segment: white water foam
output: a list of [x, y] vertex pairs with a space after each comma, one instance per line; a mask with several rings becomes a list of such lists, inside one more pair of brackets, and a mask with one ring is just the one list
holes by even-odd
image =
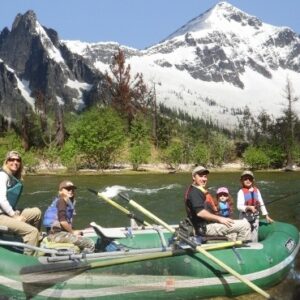
[[171, 185], [164, 186], [157, 188], [151, 188], [153, 189], [145, 188], [130, 188], [123, 186], [115, 185], [110, 187], [106, 187], [104, 191], [102, 192], [101, 193], [110, 198], [116, 197], [119, 193], [124, 192], [131, 192], [139, 194], [146, 194], [148, 195], [158, 193], [159, 191], [166, 190], [170, 190], [181, 186], [178, 184], [169, 184]]

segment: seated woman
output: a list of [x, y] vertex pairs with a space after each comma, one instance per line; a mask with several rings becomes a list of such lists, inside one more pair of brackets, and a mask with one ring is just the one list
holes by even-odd
[[71, 243], [78, 247], [82, 251], [87, 253], [91, 253], [95, 251], [95, 246], [94, 241], [88, 238], [82, 236], [82, 232], [78, 230], [73, 230], [74, 203], [75, 205], [75, 191], [76, 187], [71, 181], [65, 180], [60, 183], [59, 188], [58, 196], [54, 199], [52, 203], [47, 209], [44, 215], [43, 221], [43, 225], [46, 227], [48, 235], [48, 239], [50, 242], [63, 243]]
[[[0, 169], [0, 226], [4, 226], [7, 227], [8, 231], [13, 233], [21, 237], [24, 243], [30, 246], [38, 246], [40, 233], [39, 233], [41, 217], [41, 213], [40, 209], [36, 207], [32, 208], [26, 208], [22, 210], [17, 208], [18, 201], [22, 192], [23, 185], [21, 180], [22, 176], [23, 164], [21, 156], [17, 151], [10, 151], [6, 155], [2, 169]], [[24, 249], [24, 254], [31, 255], [35, 255], [35, 250], [29, 247]]]

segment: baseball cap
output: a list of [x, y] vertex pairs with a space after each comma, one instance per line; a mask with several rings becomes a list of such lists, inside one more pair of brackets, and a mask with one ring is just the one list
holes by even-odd
[[193, 169], [192, 174], [193, 177], [195, 174], [209, 174], [209, 170], [202, 166], [197, 166], [197, 167]]
[[12, 150], [14, 151], [10, 151], [6, 154], [5, 161], [6, 161], [11, 158], [16, 158], [16, 157], [20, 159], [21, 159], [21, 154], [20, 156], [19, 152]]
[[68, 180], [66, 180], [62, 181], [59, 185], [59, 190], [62, 190], [63, 188], [72, 187], [75, 189], [77, 188], [72, 182]]
[[229, 194], [229, 190], [225, 187], [220, 187], [219, 189], [218, 187], [217, 194], [226, 193], [224, 194]]
[[241, 174], [241, 178], [245, 176], [249, 176], [253, 178], [254, 180], [254, 176], [253, 172], [250, 171], [250, 170], [246, 170]]

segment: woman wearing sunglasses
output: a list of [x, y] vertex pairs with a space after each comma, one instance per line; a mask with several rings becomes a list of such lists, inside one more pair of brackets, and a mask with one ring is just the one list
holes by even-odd
[[82, 236], [82, 232], [79, 230], [73, 230], [73, 217], [75, 213], [75, 191], [76, 187], [70, 180], [65, 180], [60, 183], [58, 195], [52, 202], [45, 212], [43, 220], [43, 224], [47, 230], [48, 236], [48, 241], [58, 243], [71, 243], [78, 247], [82, 251], [89, 253], [94, 252], [95, 246], [94, 242], [90, 239]]
[[[24, 243], [33, 246], [37, 246], [39, 241], [39, 233], [41, 218], [41, 212], [39, 208], [26, 208], [22, 210], [17, 209], [17, 205], [23, 188], [22, 180], [22, 175], [23, 165], [21, 155], [16, 151], [9, 151], [6, 156], [2, 168], [0, 171], [0, 226], [7, 227], [8, 231], [22, 237]], [[25, 247], [24, 254], [32, 255], [34, 254], [34, 250]]]
[[270, 223], [275, 222], [270, 217], [267, 210], [262, 197], [259, 189], [256, 187], [254, 175], [251, 171], [247, 170], [241, 174], [240, 182], [242, 187], [239, 191], [237, 197], [237, 209], [239, 210], [241, 219], [247, 219], [251, 226], [251, 234], [253, 243], [258, 241], [259, 214], [260, 210], [262, 214], [266, 219]]

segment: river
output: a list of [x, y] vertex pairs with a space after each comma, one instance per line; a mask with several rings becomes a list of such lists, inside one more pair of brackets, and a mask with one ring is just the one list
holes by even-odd
[[[186, 216], [183, 201], [184, 191], [191, 181], [191, 174], [161, 174], [150, 175], [142, 172], [138, 175], [109, 175], [71, 176], [67, 178], [73, 181], [78, 188], [76, 192], [77, 196], [75, 225], [77, 229], [88, 227], [90, 222], [94, 221], [105, 227], [128, 226], [129, 222], [127, 217], [89, 191], [91, 189], [98, 191], [108, 191], [112, 192], [121, 191], [155, 214], [169, 224], [176, 224]], [[300, 230], [300, 172], [257, 172], [255, 176], [257, 185], [260, 189], [270, 215], [275, 220], [292, 223]], [[67, 177], [57, 176], [26, 176], [24, 182], [25, 186], [20, 206], [39, 206], [43, 212], [56, 194], [59, 182]], [[300, 289], [300, 254], [298, 254], [295, 264], [287, 278], [280, 284], [267, 291], [278, 299], [291, 300], [297, 289]], [[209, 189], [213, 194], [219, 186], [227, 186], [232, 196], [236, 199], [236, 194], [240, 187], [239, 182], [240, 173], [218, 173], [210, 173], [208, 185]], [[262, 299], [256, 294], [234, 298], [239, 300], [254, 299]], [[121, 198], [113, 198], [120, 204], [130, 209]], [[228, 299], [226, 298], [213, 298], [217, 299]]]

